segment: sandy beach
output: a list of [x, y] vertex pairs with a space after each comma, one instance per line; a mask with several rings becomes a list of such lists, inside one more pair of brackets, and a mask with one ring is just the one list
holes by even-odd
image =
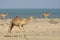
[[[52, 19], [39, 19], [39, 18], [36, 18], [36, 22], [31, 22], [26, 25], [24, 25], [24, 30], [26, 31], [22, 34], [22, 32], [19, 33], [18, 30], [19, 30], [19, 28], [15, 26], [13, 29], [11, 34], [12, 36], [11, 37], [5, 37], [6, 34], [7, 34], [7, 31], [9, 27], [10, 21], [11, 19], [4, 19], [4, 20], [0, 19], [0, 40], [60, 40], [60, 19], [59, 18], [52, 18]], [[22, 35], [24, 35], [22, 36]], [[25, 36], [23, 37], [23, 36]]]

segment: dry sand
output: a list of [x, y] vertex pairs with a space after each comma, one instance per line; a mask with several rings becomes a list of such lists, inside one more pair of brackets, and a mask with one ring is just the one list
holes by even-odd
[[[60, 19], [57, 18], [53, 19], [37, 19], [36, 17], [36, 21], [38, 22], [33, 22], [29, 23], [26, 25], [24, 25], [25, 32], [24, 33], [22, 32], [18, 33], [20, 32], [18, 32], [19, 28], [15, 26], [12, 31], [11, 37], [5, 37], [5, 36], [7, 33], [8, 28], [10, 23], [10, 19], [6, 19], [2, 20], [0, 18], [0, 40], [60, 40]], [[23, 33], [23, 34], [22, 35], [22, 33]]]

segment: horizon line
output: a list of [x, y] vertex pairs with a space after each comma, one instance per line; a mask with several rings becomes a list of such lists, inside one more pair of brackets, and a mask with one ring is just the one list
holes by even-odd
[[0, 8], [1, 9], [60, 9], [60, 8]]

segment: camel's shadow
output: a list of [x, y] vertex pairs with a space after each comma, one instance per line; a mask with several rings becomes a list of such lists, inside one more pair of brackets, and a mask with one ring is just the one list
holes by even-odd
[[22, 37], [22, 35], [6, 35], [3, 37]]

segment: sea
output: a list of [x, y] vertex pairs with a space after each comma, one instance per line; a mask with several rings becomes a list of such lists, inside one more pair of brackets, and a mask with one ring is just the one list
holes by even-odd
[[14, 18], [15, 16], [19, 16], [25, 18], [29, 16], [32, 16], [36, 18], [41, 18], [41, 14], [44, 12], [49, 13], [47, 14], [51, 14], [47, 17], [50, 18], [60, 18], [60, 9], [0, 9], [0, 13], [2, 13], [9, 14], [5, 17], [8, 18]]

